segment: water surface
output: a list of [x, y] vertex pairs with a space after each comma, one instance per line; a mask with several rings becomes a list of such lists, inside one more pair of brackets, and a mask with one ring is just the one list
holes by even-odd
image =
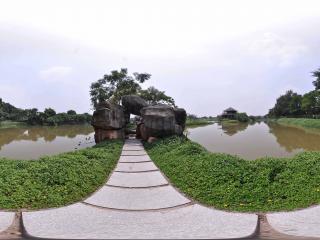
[[251, 124], [251, 125], [243, 123], [237, 124], [222, 125], [217, 123], [202, 127], [188, 129], [188, 137], [192, 140], [199, 143], [209, 150], [209, 151], [227, 153], [240, 156], [247, 159], [254, 159], [267, 156], [280, 157], [290, 157], [299, 152], [306, 151], [320, 151], [320, 131], [314, 132], [292, 127], [285, 126], [274, 123], [268, 123], [260, 122], [262, 123]]
[[52, 155], [84, 148], [89, 147], [94, 145], [94, 129], [89, 125], [70, 125], [64, 126], [50, 127], [42, 126], [26, 127], [6, 129], [0, 129], [0, 157], [4, 157], [14, 159], [35, 159], [45, 155]]

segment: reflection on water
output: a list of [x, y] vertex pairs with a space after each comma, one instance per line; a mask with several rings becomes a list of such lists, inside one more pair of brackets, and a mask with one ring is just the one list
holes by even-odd
[[7, 129], [0, 129], [0, 157], [5, 157], [15, 159], [35, 159], [44, 155], [51, 155], [83, 148], [94, 145], [94, 132], [92, 127], [88, 125], [67, 125], [69, 126], [47, 127], [38, 126], [32, 127], [26, 127]]
[[294, 155], [299, 152], [306, 150], [311, 151], [320, 151], [320, 132], [315, 133], [292, 127], [288, 127], [273, 123], [267, 123], [269, 124], [263, 123], [249, 124], [215, 124], [192, 129], [188, 129], [188, 137], [206, 147], [209, 151], [216, 152], [222, 152], [237, 155], [247, 159], [254, 159], [266, 156], [283, 157], [289, 157]]

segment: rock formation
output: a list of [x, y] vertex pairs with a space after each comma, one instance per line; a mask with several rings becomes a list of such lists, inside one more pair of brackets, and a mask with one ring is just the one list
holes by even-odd
[[95, 131], [95, 142], [98, 143], [104, 140], [109, 139], [124, 139], [125, 135], [124, 129], [126, 124], [123, 108], [119, 105], [106, 101], [98, 105], [96, 110], [93, 115], [92, 121], [92, 125]]
[[138, 96], [134, 95], [129, 95], [122, 97], [122, 106], [108, 102], [102, 102], [97, 108], [93, 115], [92, 124], [95, 130], [95, 140], [97, 143], [107, 139], [125, 139], [125, 127], [128, 122], [129, 124], [130, 114], [141, 116], [141, 121], [137, 122], [136, 137], [145, 140], [174, 135], [182, 135], [185, 128], [186, 116], [186, 111], [181, 108], [174, 108], [170, 106], [162, 104], [154, 105], [149, 105], [145, 100]]

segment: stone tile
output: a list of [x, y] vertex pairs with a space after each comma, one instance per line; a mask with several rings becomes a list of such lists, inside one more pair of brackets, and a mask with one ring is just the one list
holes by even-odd
[[313, 207], [301, 210], [290, 212], [283, 212], [277, 213], [267, 214], [267, 218], [270, 225], [277, 231], [286, 234], [295, 236], [314, 237], [320, 237], [320, 206], [315, 206], [317, 207]]
[[149, 187], [162, 185], [167, 184], [169, 183], [167, 181], [158, 170], [154, 172], [149, 172], [131, 173], [113, 172], [108, 182], [106, 183], [109, 185], [123, 187]]
[[79, 203], [70, 206], [61, 208], [41, 211], [23, 213], [23, 220], [26, 232], [32, 237], [43, 238], [68, 239], [150, 239], [188, 239], [209, 238], [213, 239], [230, 238], [239, 238], [249, 236], [255, 232], [257, 221], [257, 216], [252, 214], [229, 213], [207, 208], [197, 205], [193, 205], [176, 209], [146, 212], [128, 212], [102, 209], [93, 207]]
[[10, 227], [10, 226], [13, 222], [15, 215], [15, 213], [13, 212], [0, 212], [0, 232], [2, 232], [6, 230], [6, 229]]
[[147, 155], [147, 152], [145, 150], [129, 151], [123, 150], [121, 154], [123, 156], [138, 156]]
[[124, 145], [123, 148], [124, 151], [144, 151], [144, 147], [141, 145], [142, 146], [136, 145], [132, 145], [134, 146], [128, 145]]
[[189, 200], [179, 193], [171, 186], [167, 186], [154, 188], [132, 189], [125, 189], [105, 186], [84, 202], [98, 206], [117, 209], [128, 210], [146, 210], [166, 208], [174, 207], [176, 206], [185, 204], [191, 201]]
[[144, 155], [140, 156], [120, 156], [119, 162], [121, 163], [122, 162], [130, 162], [128, 163], [137, 162], [142, 162], [151, 161], [150, 157], [147, 155]]
[[154, 163], [152, 162], [143, 162], [139, 163], [118, 163], [115, 169], [115, 171], [133, 172], [149, 171], [156, 170], [158, 169]]

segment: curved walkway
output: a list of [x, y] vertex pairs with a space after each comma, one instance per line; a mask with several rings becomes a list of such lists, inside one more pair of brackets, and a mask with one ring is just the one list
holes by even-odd
[[[298, 239], [287, 236], [320, 237], [320, 206], [296, 212], [269, 214], [261, 220], [254, 214], [234, 213], [226, 212], [202, 206], [192, 201], [176, 190], [167, 180], [151, 160], [145, 151], [140, 141], [133, 139], [129, 139], [124, 144], [122, 154], [116, 167], [105, 185], [91, 196], [82, 202], [60, 208], [28, 212], [23, 212], [21, 224], [24, 236], [48, 239], [112, 239], [119, 238], [123, 239], [160, 238], [189, 238], [193, 239], [197, 238], [216, 239], [244, 238], [252, 236], [264, 237], [261, 231], [270, 232], [282, 239]], [[0, 233], [9, 228], [16, 214], [8, 212], [0, 212]]]

